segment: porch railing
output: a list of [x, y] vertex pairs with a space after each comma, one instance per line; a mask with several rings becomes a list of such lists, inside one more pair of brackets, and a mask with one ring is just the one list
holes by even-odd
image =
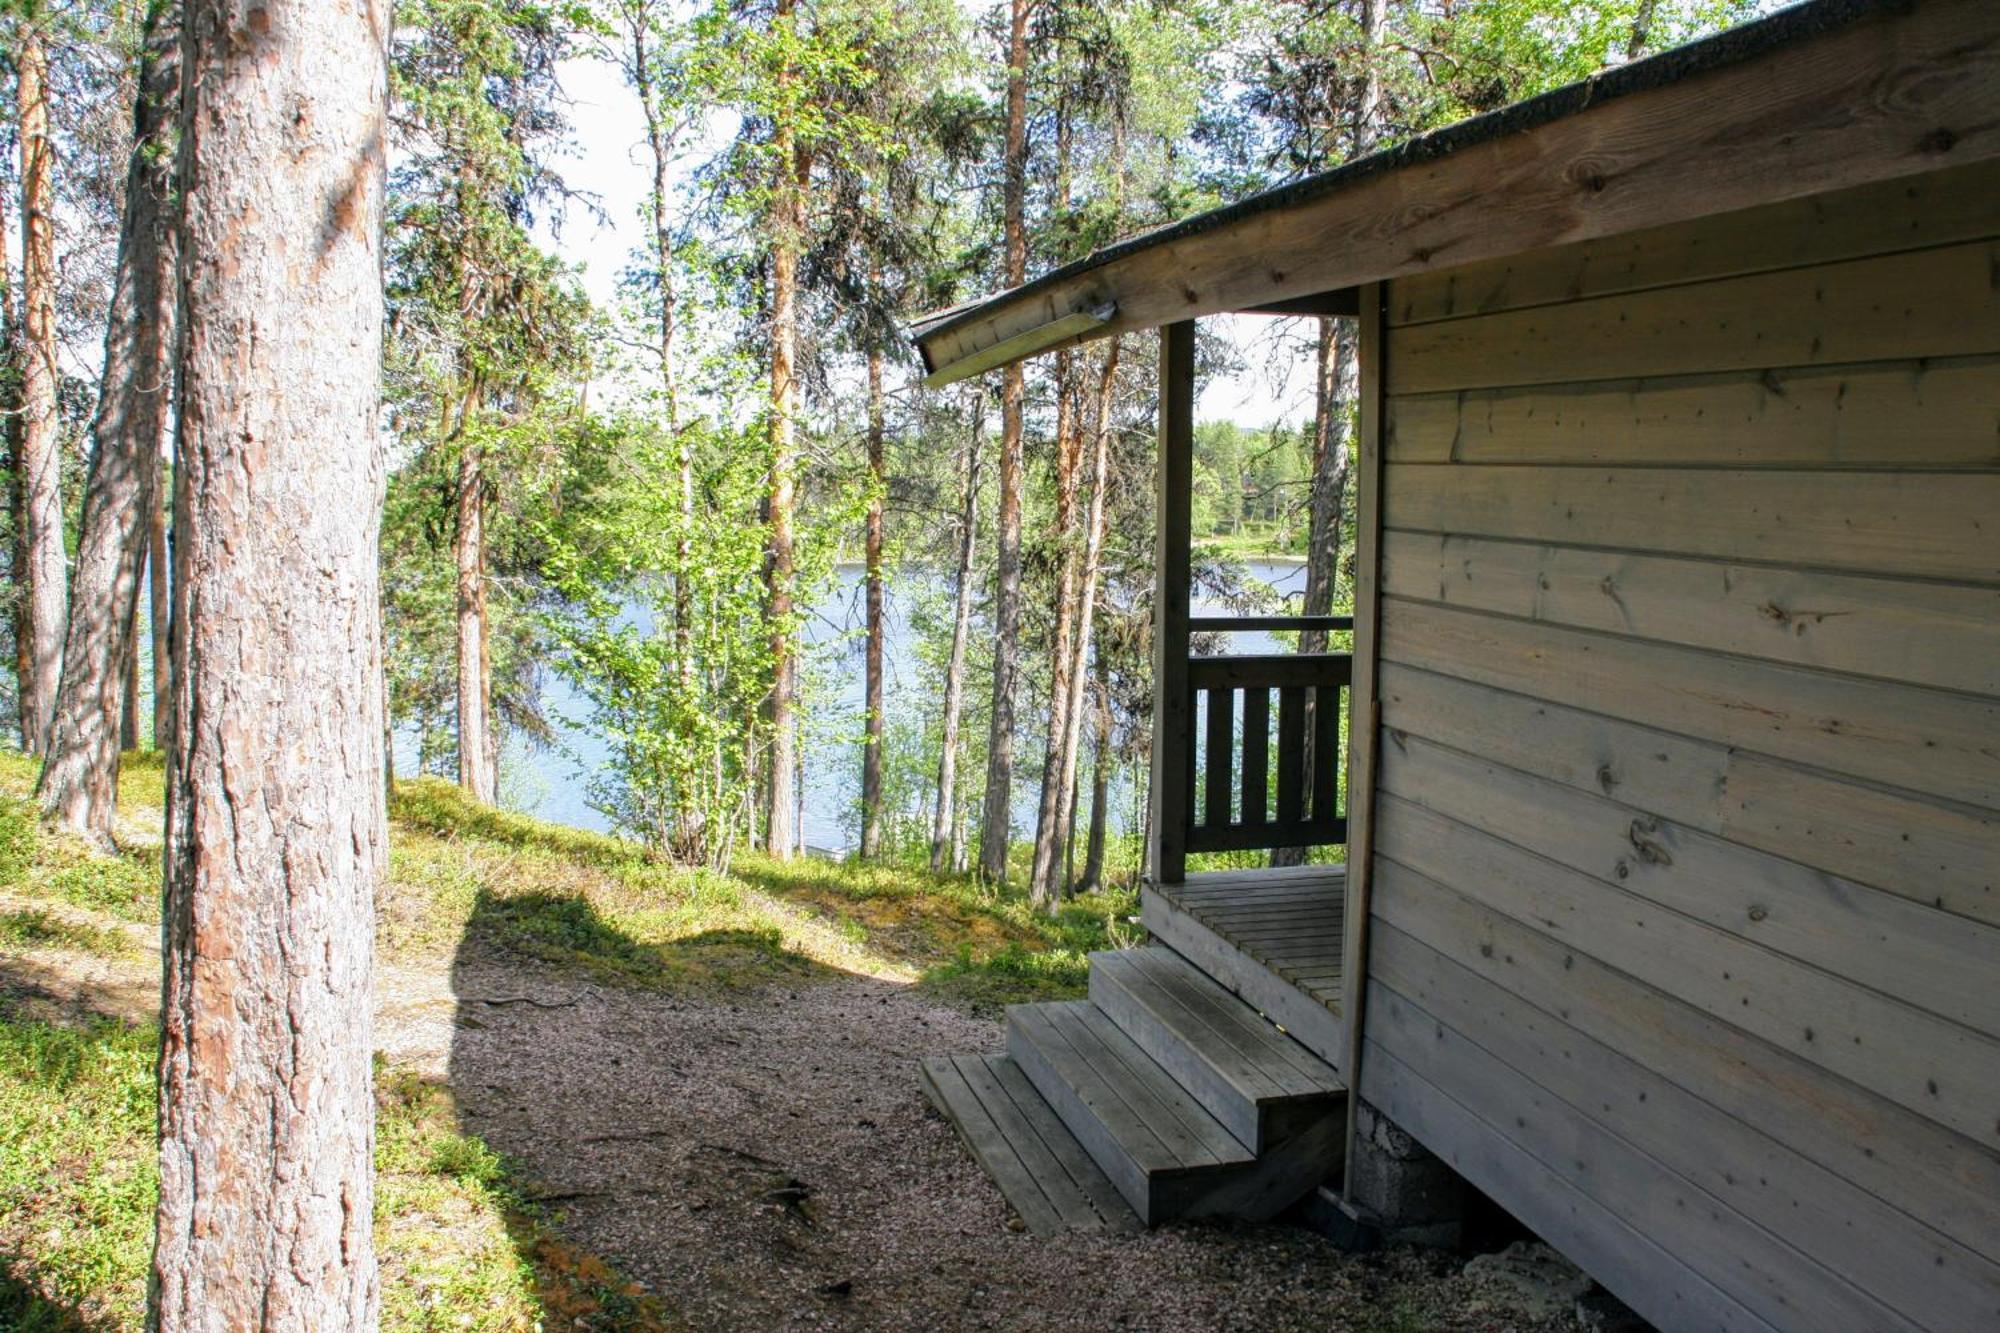
[[[1341, 727], [1353, 671], [1350, 653], [1323, 653], [1188, 657], [1186, 719], [1194, 732], [1186, 746], [1183, 848], [1188, 853], [1345, 843], [1346, 821], [1340, 779]], [[1187, 625], [1193, 633], [1253, 630], [1352, 630], [1350, 617], [1192, 617]]]

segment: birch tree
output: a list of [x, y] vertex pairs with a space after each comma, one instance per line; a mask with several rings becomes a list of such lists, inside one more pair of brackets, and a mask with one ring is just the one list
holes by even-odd
[[334, 1332], [375, 1327], [379, 1293], [373, 1252], [372, 903], [386, 864], [377, 538], [385, 471], [378, 413], [383, 320], [381, 228], [387, 104], [388, 7], [299, 0], [188, 0], [181, 146], [183, 305], [176, 516], [174, 745], [167, 779], [159, 1199], [151, 1290], [152, 1320], [162, 1330], [285, 1327]]

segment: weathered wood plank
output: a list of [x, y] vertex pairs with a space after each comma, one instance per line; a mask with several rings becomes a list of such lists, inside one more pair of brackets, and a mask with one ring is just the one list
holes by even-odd
[[1776, 760], [1390, 662], [1383, 667], [1384, 722], [1391, 730], [1431, 737], [1473, 754], [1584, 791], [1600, 793], [1671, 820], [1991, 926], [2000, 926], [2000, 820], [1975, 809], [1851, 781]]
[[1560, 681], [1565, 703], [1698, 739], [1742, 747], [1839, 774], [2000, 811], [2000, 704], [1963, 695], [1840, 676], [1395, 599], [1384, 605], [1384, 658], [1527, 695]]
[[[1831, 1270], [1811, 1280], [1841, 1288], [1843, 1274], [1925, 1328], [1977, 1327], [2000, 1308], [2000, 1266], [1796, 1152], [1777, 1127], [1749, 1125], [1603, 1043], [1513, 995], [1392, 926], [1377, 923], [1372, 981], [1397, 995], [1388, 1006], [1371, 1005], [1371, 1038], [1400, 1053], [1428, 1044], [1447, 1060], [1460, 1034], [1674, 1172]], [[1476, 1091], [1459, 1091], [1460, 1100], [1493, 1114], [1486, 1098]], [[1761, 1254], [1773, 1243], [1753, 1241], [1746, 1254]], [[1417, 1021], [1419, 1011], [1434, 1016], [1433, 1023]], [[1798, 1271], [1779, 1254], [1777, 1266]]]
[[1859, 576], [1428, 533], [1390, 532], [1384, 538], [1384, 588], [1397, 596], [1817, 668], [2000, 697], [2000, 589]]
[[1527, 1225], [1604, 1282], [1621, 1299], [1659, 1328], [1778, 1333], [1775, 1327], [1723, 1292], [1660, 1244], [1574, 1184], [1571, 1169], [1553, 1167], [1519, 1148], [1498, 1130], [1403, 1064], [1393, 1052], [1371, 1040], [1364, 1055], [1361, 1095], [1483, 1191], [1509, 1201], [1510, 1210]]
[[2000, 294], [1991, 282], [2000, 244], [1981, 241], [1405, 327], [1389, 331], [1388, 391], [1391, 395], [1522, 385], [2000, 352]]
[[2000, 473], [1784, 472], [1749, 470], [1397, 465], [1387, 470], [1384, 523], [1396, 529], [1556, 544], [1614, 547], [1626, 551], [1758, 561], [1879, 575], [1904, 575], [1991, 584], [2000, 581]]
[[1137, 1228], [1137, 1219], [1105, 1176], [1011, 1060], [1000, 1056], [959, 1056], [958, 1069], [1012, 1145], [1067, 1229], [1086, 1231], [1129, 1231]]
[[[1145, 245], [923, 336], [933, 365], [956, 359], [1076, 310], [1111, 301], [1118, 312], [1099, 332], [1106, 335], [1574, 242], [2000, 157], [2000, 122], [1993, 114], [2000, 22], [1984, 0], [1937, 0], [1908, 12], [1885, 12], [1743, 62], [1594, 104], [1529, 132], [1494, 136], [1439, 159], [1372, 174], [1325, 193], [1205, 228], [1169, 243]], [[1950, 147], [1942, 147], [1938, 127], [1952, 127]]]
[[1205, 690], [1206, 709], [1203, 819], [1209, 828], [1219, 828], [1232, 822], [1232, 775], [1234, 752], [1234, 691], [1225, 689]]
[[1670, 1170], [1633, 1146], [1628, 1135], [1615, 1133], [1451, 1028], [1451, 1015], [1427, 1011], [1403, 996], [1370, 982], [1371, 1045], [1394, 1051], [1396, 1061], [1500, 1132], [1517, 1149], [1544, 1163], [1557, 1164], [1568, 1178], [1618, 1216], [1628, 1220], [1730, 1296], [1773, 1323], [1835, 1333], [1913, 1332], [1920, 1326], [1763, 1230], [1698, 1184]]
[[1573, 952], [1584, 953], [1878, 1093], [1979, 1143], [1989, 1152], [2000, 1146], [2000, 1042], [1627, 893], [1398, 797], [1383, 795], [1379, 817], [1382, 856], [1559, 938]]
[[[1347, 860], [1355, 869], [1343, 897], [1341, 958], [1336, 966], [1300, 969], [1300, 976], [1324, 977], [1337, 973], [1338, 1006], [1347, 1024], [1342, 1046], [1350, 1061], [1341, 1071], [1351, 1087], [1357, 1084], [1357, 1063], [1364, 1049], [1365, 995], [1379, 739], [1379, 673], [1383, 657], [1381, 567], [1386, 440], [1387, 286], [1378, 282], [1364, 287], [1357, 339], [1359, 356], [1356, 482], [1354, 667], [1348, 695], [1346, 800]], [[1358, 1154], [1358, 1099], [1350, 1098], [1344, 1133], [1345, 1167], [1350, 1172]], [[1326, 1000], [1333, 992], [1317, 984], [1298, 983], [1313, 996]], [[1351, 1193], [1352, 1175], [1343, 1173], [1342, 1193]]]
[[1386, 403], [1387, 455], [1391, 463], [1431, 463], [1658, 466], [1959, 468], [2000, 466], [2000, 405], [1995, 405], [2000, 359], [1976, 357], [1642, 378], [1626, 381], [1481, 389], [1392, 398]]
[[958, 1058], [946, 1056], [924, 1060], [919, 1068], [934, 1105], [958, 1128], [979, 1164], [997, 1184], [1003, 1196], [1030, 1229], [1040, 1235], [1057, 1235], [1066, 1225], [1059, 1212], [974, 1089], [966, 1081]]
[[1997, 1038], [2000, 1034], [2000, 930], [1733, 843], [1644, 810], [1454, 750], [1411, 734], [1386, 747], [1381, 789], [1614, 887]]
[[1251, 687], [1244, 690], [1244, 712], [1242, 746], [1242, 784], [1241, 819], [1246, 826], [1265, 823], [1269, 813], [1269, 708], [1270, 694], [1268, 689]]
[[1336, 1005], [1329, 1005], [1303, 991], [1202, 922], [1199, 917], [1148, 887], [1141, 890], [1141, 915], [1148, 932], [1195, 965], [1222, 988], [1252, 1005], [1335, 1070], [1344, 1079], [1345, 1024]]
[[1195, 325], [1189, 320], [1161, 328], [1159, 461], [1155, 471], [1157, 516], [1153, 647], [1155, 744], [1150, 780], [1152, 846], [1146, 850], [1155, 882], [1178, 882], [1186, 876], [1186, 835], [1192, 807], [1192, 703], [1188, 687], [1188, 622], [1190, 613], [1192, 468], [1195, 385]]
[[2000, 1261], [2000, 1155], [1788, 1052], [1612, 968], [1567, 944], [1404, 867], [1382, 863], [1377, 918], [1686, 1089], [1746, 1124], [1761, 1128], [1820, 1165], [1993, 1260]]
[[1396, 326], [1503, 311], [1981, 239], [1996, 233], [1991, 200], [2000, 196], [2000, 169], [1989, 161], [1861, 187], [1832, 197], [1817, 195], [1681, 223], [1402, 278], [1390, 284], [1389, 319]]

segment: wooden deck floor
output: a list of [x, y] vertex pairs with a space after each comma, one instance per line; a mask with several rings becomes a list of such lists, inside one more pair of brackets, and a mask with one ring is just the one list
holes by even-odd
[[1312, 866], [1189, 874], [1183, 883], [1149, 886], [1141, 900], [1148, 928], [1232, 990], [1271, 1015], [1306, 1046], [1344, 1072], [1345, 1030], [1340, 1022], [1345, 895], [1345, 866]]

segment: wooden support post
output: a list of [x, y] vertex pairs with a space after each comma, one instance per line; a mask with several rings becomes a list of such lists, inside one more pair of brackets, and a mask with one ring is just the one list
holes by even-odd
[[1359, 427], [1355, 473], [1357, 484], [1355, 623], [1350, 702], [1347, 807], [1348, 850], [1345, 906], [1342, 1013], [1349, 1027], [1345, 1066], [1339, 1072], [1349, 1087], [1345, 1192], [1352, 1191], [1360, 1084], [1359, 1065], [1364, 1047], [1364, 1015], [1373, 823], [1379, 733], [1378, 674], [1380, 631], [1380, 544], [1383, 473], [1383, 398], [1385, 379], [1384, 283], [1368, 283], [1361, 288], [1359, 323]]
[[1195, 392], [1195, 322], [1185, 321], [1161, 327], [1160, 420], [1157, 463], [1156, 592], [1154, 607], [1154, 739], [1151, 788], [1153, 837], [1150, 864], [1155, 883], [1179, 883], [1185, 878], [1187, 828], [1192, 788], [1192, 722], [1188, 677], [1191, 558], [1192, 459]]

